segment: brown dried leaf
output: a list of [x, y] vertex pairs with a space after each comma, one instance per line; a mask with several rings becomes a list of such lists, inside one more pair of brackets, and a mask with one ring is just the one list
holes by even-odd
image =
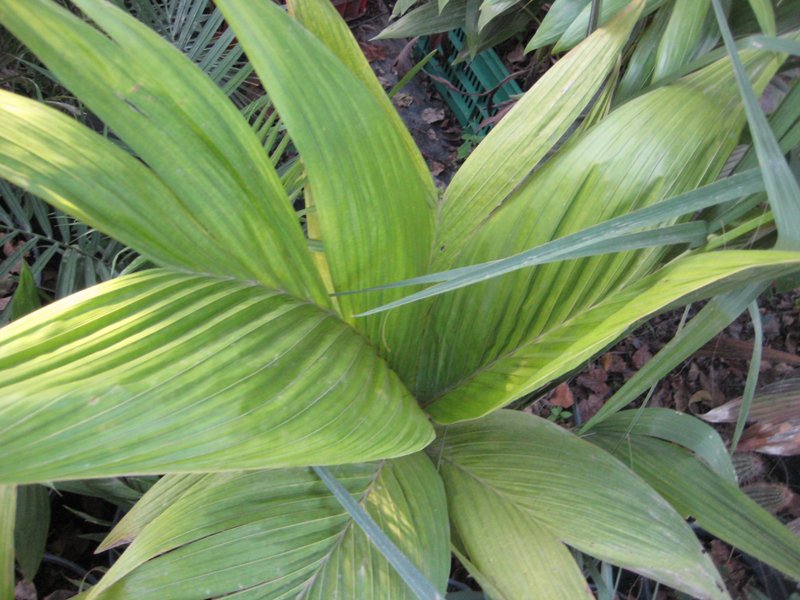
[[755, 451], [767, 454], [781, 456], [792, 456], [800, 454], [800, 419], [792, 419], [787, 421], [777, 422], [762, 422], [749, 427], [744, 433], [738, 446], [739, 451]]
[[432, 176], [437, 176], [441, 174], [445, 169], [445, 165], [439, 162], [431, 160], [429, 165]]
[[729, 546], [717, 539], [711, 541], [711, 550], [710, 555], [713, 562], [719, 569], [728, 587], [734, 589], [741, 589], [749, 576], [748, 573], [740, 562], [734, 558], [734, 554]]
[[549, 400], [550, 404], [556, 406], [563, 408], [569, 408], [573, 406], [575, 402], [573, 393], [570, 389], [568, 384], [565, 382], [555, 388]]
[[388, 56], [387, 48], [382, 44], [366, 42], [359, 42], [359, 45], [366, 58], [369, 63], [386, 60]]
[[[765, 386], [755, 394], [750, 412], [747, 420], [751, 422], [765, 421], [780, 422], [795, 419], [800, 419], [800, 379], [794, 378], [784, 380]], [[741, 397], [722, 405], [700, 416], [704, 420], [715, 423], [729, 423], [736, 422], [738, 418], [741, 404]]]
[[601, 358], [601, 367], [608, 373], [612, 373], [621, 374], [625, 373], [629, 370], [624, 360], [618, 354], [611, 352], [606, 352]]
[[405, 108], [411, 105], [415, 100], [413, 96], [409, 94], [401, 93], [397, 93], [392, 100], [393, 104], [399, 108]]
[[577, 379], [577, 383], [585, 387], [594, 393], [602, 397], [604, 397], [610, 393], [610, 388], [607, 384], [607, 373], [603, 368], [599, 367], [589, 369], [586, 373], [580, 375]]
[[35, 585], [31, 582], [23, 579], [16, 583], [14, 590], [14, 600], [37, 600], [37, 591]]
[[641, 369], [652, 357], [652, 355], [646, 345], [642, 345], [632, 356], [632, 361], [634, 365], [637, 369]]
[[604, 404], [603, 399], [599, 396], [591, 393], [587, 398], [578, 402], [578, 407], [582, 420], [586, 421], [594, 416]]
[[519, 42], [506, 56], [506, 60], [510, 63], [519, 63], [525, 60], [524, 46]]
[[[697, 352], [697, 356], [702, 356], [734, 360], [749, 360], [752, 354], [753, 345], [753, 341], [749, 340], [738, 340], [727, 336], [721, 335], [709, 342]], [[796, 365], [800, 365], [800, 356], [764, 346], [762, 349], [762, 361], [773, 363], [784, 363]]]
[[485, 127], [499, 123], [502, 119], [513, 107], [516, 103], [516, 100], [511, 100], [499, 106], [499, 110], [496, 114], [485, 119], [477, 126], [479, 130]]
[[711, 393], [706, 390], [701, 390], [691, 395], [688, 401], [689, 405], [701, 402], [707, 402], [711, 401], [712, 397]]
[[430, 124], [444, 120], [445, 116], [445, 112], [443, 108], [429, 108], [431, 107], [423, 109], [421, 116], [422, 120], [427, 123]]

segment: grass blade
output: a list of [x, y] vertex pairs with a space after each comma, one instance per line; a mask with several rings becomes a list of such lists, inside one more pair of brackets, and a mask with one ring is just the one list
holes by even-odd
[[651, 360], [620, 388], [582, 428], [583, 434], [626, 406], [658, 381], [715, 335], [721, 331], [740, 315], [747, 307], [766, 287], [766, 283], [754, 282], [739, 290], [721, 295], [709, 302], [693, 320], [685, 327]]
[[[695, 245], [705, 240], [706, 230], [705, 224], [700, 222], [690, 222], [647, 231], [623, 234], [606, 239], [595, 240], [587, 239], [570, 247], [549, 251], [534, 250], [519, 254], [508, 258], [454, 270], [459, 275], [447, 281], [401, 299], [364, 312], [356, 316], [362, 317], [377, 313], [469, 286], [525, 268], [571, 259], [583, 258], [645, 248], [661, 247], [678, 244], [686, 244]], [[433, 276], [424, 276], [418, 279]]]
[[778, 232], [777, 248], [788, 249], [800, 249], [800, 229], [797, 225], [800, 221], [800, 187], [784, 158], [776, 139], [759, 104], [737, 52], [731, 31], [728, 25], [720, 0], [712, 0], [714, 10], [726, 48], [732, 61], [736, 79], [743, 101], [755, 148], [763, 174], [765, 187], [770, 205], [774, 213]]
[[[643, 241], [641, 236], [628, 237], [629, 232], [648, 227], [690, 213], [756, 193], [764, 189], [758, 169], [753, 169], [706, 186], [599, 224], [502, 260], [449, 270], [386, 285], [386, 287], [401, 287], [420, 284], [460, 281], [462, 287], [471, 283], [467, 278], [478, 275], [486, 279], [518, 269], [538, 264], [582, 256], [618, 251], [631, 241]], [[404, 298], [391, 305], [377, 307], [369, 312], [377, 312], [425, 297], [445, 293], [437, 287]]]
[[759, 374], [760, 369], [763, 340], [763, 331], [760, 312], [759, 314], [757, 302], [753, 301], [748, 308], [754, 330], [753, 350], [740, 409], [730, 447], [730, 454], [734, 453], [740, 440], [751, 409]]
[[408, 559], [386, 535], [375, 522], [355, 500], [339, 481], [324, 467], [313, 467], [314, 471], [325, 484], [342, 506], [368, 537], [375, 546], [396, 570], [420, 600], [444, 600], [444, 596], [439, 593], [432, 584]]

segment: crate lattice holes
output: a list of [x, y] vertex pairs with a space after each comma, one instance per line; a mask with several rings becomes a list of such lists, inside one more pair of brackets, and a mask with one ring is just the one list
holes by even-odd
[[[474, 59], [456, 63], [457, 58], [466, 45], [466, 35], [462, 29], [449, 31], [444, 42], [439, 46], [440, 54], [435, 55], [425, 66], [426, 71], [451, 83], [457, 91], [433, 79], [434, 86], [459, 121], [466, 135], [484, 135], [490, 130], [491, 124], [480, 128], [481, 123], [497, 114], [500, 106], [523, 92], [513, 78], [499, 85], [510, 74], [494, 50], [488, 49], [476, 55]], [[431, 38], [421, 38], [416, 47], [417, 52], [421, 57], [430, 52]], [[485, 93], [496, 88], [493, 94]]]

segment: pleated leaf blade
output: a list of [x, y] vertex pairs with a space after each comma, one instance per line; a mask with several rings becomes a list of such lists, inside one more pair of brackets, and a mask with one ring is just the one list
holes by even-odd
[[687, 449], [646, 435], [630, 434], [623, 438], [604, 422], [596, 426], [586, 439], [612, 453], [649, 483], [683, 515], [693, 517], [704, 530], [796, 579], [800, 579], [800, 539], [774, 517], [749, 498], [734, 484], [713, 472]]
[[575, 369], [608, 346], [643, 319], [672, 307], [735, 288], [753, 279], [769, 280], [800, 269], [800, 253], [771, 251], [727, 251], [715, 253], [713, 262], [703, 255], [691, 256], [673, 263], [631, 286], [619, 291], [600, 304], [499, 356], [485, 368], [476, 370], [432, 399], [426, 409], [439, 423], [450, 423], [479, 417], [545, 385], [563, 374]]
[[157, 269], [112, 280], [54, 304], [4, 328], [0, 348], [0, 481], [17, 483], [130, 474], [231, 470], [314, 464], [338, 464], [407, 454], [425, 446], [434, 436], [426, 417], [397, 377], [361, 336], [329, 312], [254, 283]]
[[[436, 192], [432, 179], [407, 130], [386, 101], [377, 99], [374, 88], [362, 83], [363, 69], [357, 75], [339, 56], [352, 51], [347, 45], [331, 43], [336, 53], [277, 6], [267, 2], [224, 0], [217, 3], [238, 37], [281, 116], [305, 164], [319, 222], [322, 243], [335, 290], [357, 289], [421, 274], [427, 270], [432, 237]], [[416, 320], [400, 319], [404, 326], [383, 327], [384, 318], [361, 319], [354, 324], [382, 350], [402, 345], [393, 334], [403, 338]], [[372, 299], [361, 296], [338, 300], [345, 319], [362, 310]], [[397, 291], [384, 291], [377, 296], [392, 298]]]
[[[655, 579], [700, 598], [728, 598], [721, 579], [689, 527], [675, 510], [649, 486], [611, 456], [544, 419], [520, 412], [499, 411], [483, 419], [447, 427], [439, 443], [429, 450], [438, 462], [450, 501], [450, 510], [459, 536], [467, 547], [482, 544], [493, 532], [481, 532], [477, 525], [501, 519], [511, 507], [559, 540], [589, 554]], [[568, 575], [563, 580], [572, 590], [578, 582]], [[484, 571], [491, 568], [491, 561], [483, 560], [478, 566]], [[484, 513], [496, 506], [501, 508], [491, 518]], [[499, 529], [507, 535], [513, 535], [512, 527]], [[481, 501], [474, 504], [472, 497], [481, 495]], [[530, 549], [532, 559], [537, 549]], [[496, 562], [506, 562], [501, 555]]]
[[[250, 127], [224, 93], [187, 58], [143, 24], [110, 3], [84, 0], [74, 2], [103, 32], [49, 0], [22, 2], [0, 1], [0, 22], [22, 41], [44, 62], [54, 75], [110, 127], [153, 172], [166, 192], [163, 206], [152, 215], [143, 216], [133, 226], [141, 231], [162, 217], [165, 224], [154, 230], [169, 240], [171, 226], [177, 221], [176, 235], [192, 233], [190, 243], [181, 243], [184, 264], [190, 262], [185, 253], [207, 254], [209, 271], [258, 280], [265, 284], [326, 305], [325, 291], [313, 266], [301, 230], [275, 170]], [[15, 105], [10, 109], [16, 112], [16, 135], [23, 126], [29, 130], [24, 134], [38, 143], [25, 146], [49, 162], [25, 173], [21, 158], [12, 163], [21, 181], [45, 176], [59, 184], [70, 175], [59, 171], [75, 161], [57, 156], [44, 144], [49, 137], [39, 121]], [[92, 217], [89, 206], [65, 194], [64, 187], [55, 187], [51, 195], [63, 195]], [[144, 184], [136, 190], [140, 196], [159, 191], [154, 184]], [[138, 200], [125, 208], [146, 215], [145, 202]], [[25, 139], [10, 140], [14, 158], [24, 151], [13, 147]], [[75, 151], [81, 163], [87, 162], [73, 143], [66, 156]]]
[[[310, 468], [192, 476], [193, 485], [164, 505], [160, 486], [155, 486], [116, 528], [123, 531], [143, 513], [155, 508], [158, 515], [137, 526], [134, 541], [91, 594], [89, 598], [164, 598], [180, 594], [194, 597], [279, 598], [415, 598], [408, 588]], [[443, 485], [429, 459], [421, 453], [396, 460], [331, 468], [333, 474], [408, 557], [443, 593], [449, 569], [449, 534]]]
[[636, 1], [607, 27], [597, 31], [572, 52], [556, 63], [523, 97], [477, 147], [456, 174], [444, 194], [434, 264], [437, 269], [448, 268], [475, 230], [531, 172], [566, 132], [595, 96], [615, 64], [642, 7], [642, 1]]
[[[579, 232], [596, 225], [699, 188], [715, 180], [733, 146], [745, 120], [729, 66], [720, 61], [691, 76], [628, 102], [562, 149], [520, 185], [505, 202], [486, 219], [464, 247], [453, 266], [458, 269], [499, 260]], [[435, 298], [420, 360], [418, 397], [426, 405], [470, 381], [495, 379], [486, 387], [502, 389], [508, 401], [534, 389], [527, 386], [519, 371], [512, 376], [505, 359], [524, 346], [541, 357], [550, 352], [544, 348], [562, 332], [582, 321], [588, 334], [590, 316], [601, 305], [624, 297], [632, 287], [643, 293], [645, 281], [666, 258], [666, 248], [655, 248], [570, 260], [515, 271]], [[694, 279], [698, 290], [728, 277], [717, 269], [729, 261], [715, 258], [692, 258], [682, 276]], [[767, 53], [745, 55], [752, 77], [764, 86], [780, 61]], [[656, 294], [669, 305], [679, 300], [682, 293], [666, 279]], [[635, 324], [643, 302], [629, 313], [631, 320], [616, 335]], [[494, 407], [489, 395], [477, 394], [473, 400], [484, 399], [487, 412]], [[564, 375], [572, 367], [550, 371], [548, 377]], [[701, 284], [703, 269], [712, 278]], [[677, 219], [669, 218], [662, 225], [674, 224]], [[599, 339], [609, 332], [595, 331]], [[568, 352], [558, 360], [572, 359]], [[437, 419], [443, 416], [430, 407]], [[548, 382], [537, 378], [538, 385]]]

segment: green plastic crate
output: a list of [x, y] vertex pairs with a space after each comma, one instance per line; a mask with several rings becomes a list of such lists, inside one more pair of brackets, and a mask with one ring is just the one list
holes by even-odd
[[[465, 34], [463, 30], [457, 29], [447, 33], [447, 42], [439, 49], [444, 53], [435, 55], [424, 68], [432, 74], [448, 81], [459, 90], [458, 92], [434, 80], [434, 84], [438, 92], [454, 113], [466, 133], [481, 135], [487, 133], [491, 126], [477, 128], [484, 120], [497, 114], [499, 105], [522, 93], [521, 87], [512, 79], [506, 82], [496, 90], [495, 94], [479, 95], [493, 89], [510, 74], [496, 53], [491, 49], [481, 52], [472, 60], [453, 64], [459, 53], [465, 46]], [[417, 51], [421, 56], [430, 52], [430, 38], [421, 38], [417, 45]]]

